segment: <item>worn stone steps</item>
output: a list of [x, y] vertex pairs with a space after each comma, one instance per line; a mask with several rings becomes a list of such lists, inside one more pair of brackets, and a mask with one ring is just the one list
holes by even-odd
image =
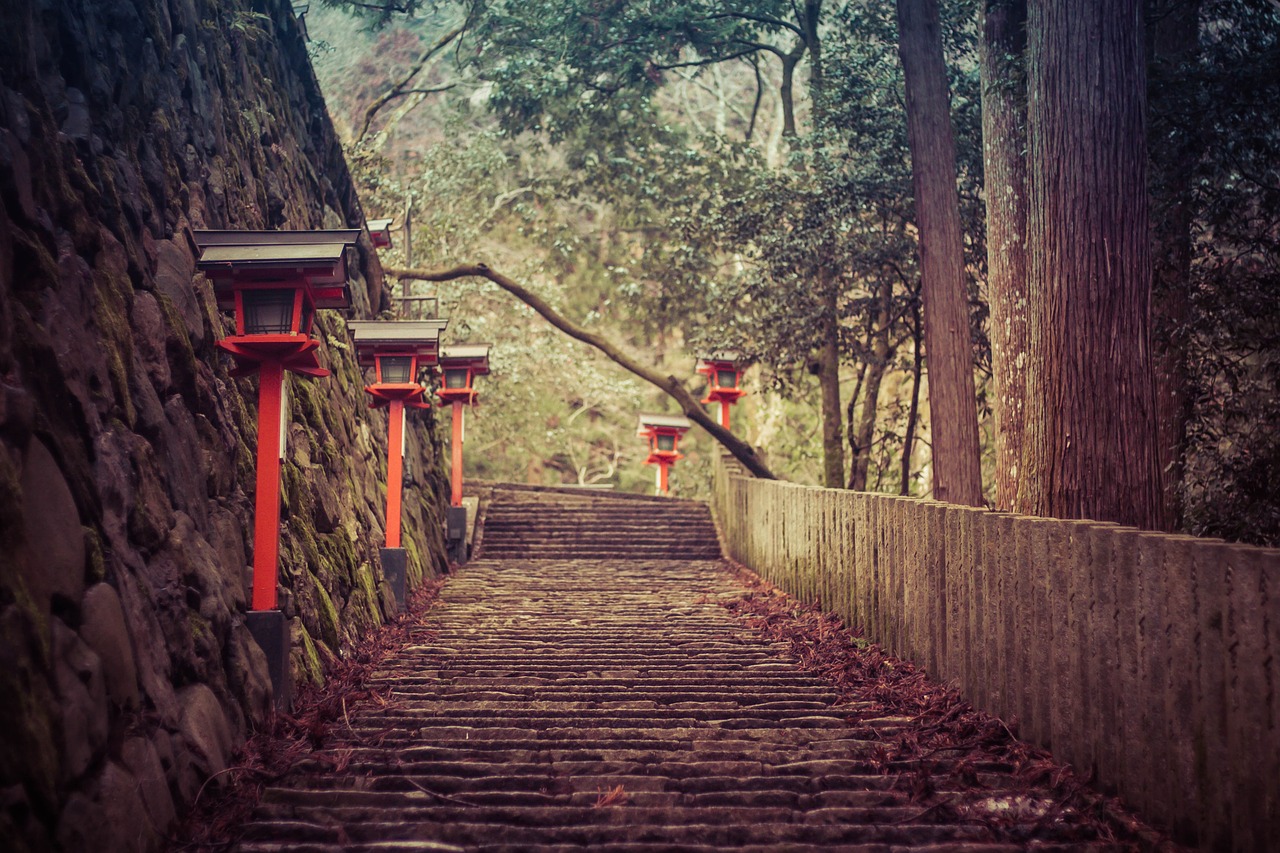
[[[449, 580], [435, 609], [372, 679], [380, 701], [349, 708], [328, 745], [267, 790], [238, 846], [244, 853], [363, 851], [817, 851], [1006, 853], [1021, 850], [1110, 850], [1079, 827], [1005, 818], [996, 829], [974, 820], [948, 821], [940, 803], [1000, 803], [1025, 792], [1000, 760], [968, 757], [963, 775], [945, 749], [921, 761], [889, 761], [884, 748], [914, 723], [910, 718], [870, 714], [870, 702], [841, 703], [838, 692], [796, 666], [782, 644], [767, 642], [717, 604], [742, 593], [717, 559], [690, 558], [715, 537], [706, 507], [685, 503], [498, 490], [484, 515], [479, 556]], [[922, 772], [932, 778], [933, 797], [913, 801], [909, 780]], [[531, 545], [530, 530], [545, 529], [554, 514], [556, 545]], [[654, 556], [661, 535], [680, 556]], [[533, 559], [540, 547], [562, 549], [555, 559]], [[598, 559], [601, 546], [628, 556]], [[654, 519], [671, 515], [666, 529], [653, 530]], [[600, 803], [613, 790], [624, 802]]]
[[632, 560], [636, 559], [715, 560], [722, 554], [708, 507], [691, 502], [639, 501], [618, 498], [542, 497], [508, 491], [497, 493], [485, 511], [484, 536], [477, 556], [487, 559], [535, 560], [554, 559]]

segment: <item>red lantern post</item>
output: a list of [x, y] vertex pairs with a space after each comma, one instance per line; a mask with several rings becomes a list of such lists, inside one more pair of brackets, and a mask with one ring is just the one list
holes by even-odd
[[476, 405], [478, 395], [473, 386], [474, 377], [489, 374], [489, 344], [464, 344], [444, 347], [439, 358], [442, 377], [441, 387], [436, 392], [441, 402], [450, 404], [452, 411], [451, 458], [451, 507], [448, 519], [448, 539], [452, 557], [455, 563], [465, 562], [466, 556], [465, 530], [466, 526], [466, 511], [463, 505], [463, 472], [464, 406]]
[[406, 408], [425, 409], [431, 407], [426, 397], [427, 388], [418, 382], [421, 371], [436, 365], [439, 351], [439, 336], [447, 323], [442, 320], [421, 321], [352, 321], [347, 324], [353, 333], [360, 366], [374, 369], [374, 382], [364, 388], [372, 397], [370, 408], [388, 408], [388, 467], [385, 547], [380, 552], [383, 573], [391, 585], [397, 604], [403, 608], [406, 598], [407, 555], [401, 545], [404, 431]]
[[656, 478], [655, 494], [664, 495], [669, 492], [669, 469], [680, 459], [685, 458], [678, 450], [679, 439], [691, 428], [692, 424], [686, 417], [652, 414], [641, 414], [639, 418], [639, 426], [636, 434], [649, 442], [649, 454], [644, 464], [654, 464], [658, 466]]
[[737, 353], [727, 352], [700, 357], [696, 365], [696, 372], [708, 376], [708, 394], [701, 402], [705, 404], [715, 402], [720, 403], [721, 425], [726, 430], [730, 430], [730, 407], [747, 392], [740, 388], [742, 369], [738, 366], [739, 358]]
[[356, 242], [358, 230], [320, 231], [196, 231], [193, 237], [202, 252], [196, 266], [212, 280], [219, 308], [235, 311], [236, 333], [217, 343], [235, 359], [234, 376], [259, 374], [259, 410], [252, 604], [249, 625], [267, 655], [278, 706], [289, 704], [287, 628], [277, 606], [277, 583], [280, 489], [280, 463], [283, 456], [284, 416], [284, 375], [286, 371], [309, 377], [329, 376], [318, 360], [319, 341], [310, 336], [316, 309], [338, 309], [350, 307], [346, 250]]

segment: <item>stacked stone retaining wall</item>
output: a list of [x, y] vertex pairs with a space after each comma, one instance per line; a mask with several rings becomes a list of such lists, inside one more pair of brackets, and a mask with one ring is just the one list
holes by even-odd
[[1020, 735], [1047, 748], [1183, 839], [1206, 849], [1270, 850], [1280, 834], [1280, 551], [1121, 527], [1113, 524], [1033, 518], [909, 498], [817, 488], [756, 479], [728, 460], [718, 470], [713, 504], [727, 554], [794, 595], [832, 611], [894, 653], [912, 659], [977, 705], [1016, 725]]
[[[268, 717], [271, 698], [265, 660], [244, 624], [253, 534], [256, 380], [230, 376], [230, 361], [214, 344], [234, 328], [196, 268], [192, 230], [361, 227], [364, 216], [288, 0], [5, 0], [0, 3], [0, 851], [154, 850], [210, 777], [227, 780], [237, 746]], [[280, 576], [298, 680], [314, 680], [395, 605], [378, 567], [385, 501], [386, 415], [369, 411], [342, 314], [322, 310], [316, 322], [330, 379], [290, 379], [288, 448], [283, 470]], [[412, 417], [404, 524], [412, 579], [443, 568], [442, 483], [429, 413]], [[353, 316], [367, 317], [384, 303], [380, 267], [367, 236], [361, 237], [353, 266]]]

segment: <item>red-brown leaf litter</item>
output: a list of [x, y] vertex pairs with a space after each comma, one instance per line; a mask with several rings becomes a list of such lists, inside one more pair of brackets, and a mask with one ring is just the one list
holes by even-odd
[[[1016, 738], [1017, 721], [1007, 723], [962, 701], [956, 690], [942, 686], [909, 661], [893, 657], [836, 616], [793, 598], [739, 563], [727, 561], [735, 577], [749, 590], [744, 596], [721, 604], [770, 640], [785, 643], [800, 667], [830, 683], [850, 706], [849, 723], [896, 718], [904, 722], [874, 753], [873, 762], [882, 773], [897, 775], [897, 784], [931, 813], [940, 812], [952, 819], [986, 824], [995, 829], [1032, 818], [1040, 825], [1077, 825], [1100, 840], [1136, 850], [1176, 851], [1184, 849], [1143, 823], [1117, 800], [1093, 789], [1067, 765], [1056, 762], [1049, 753]], [[983, 773], [1012, 774], [1016, 788], [1003, 787], [996, 796], [983, 795]], [[940, 775], [950, 774], [949, 790], [967, 789], [984, 807], [974, 808], [967, 797], [935, 798]]]

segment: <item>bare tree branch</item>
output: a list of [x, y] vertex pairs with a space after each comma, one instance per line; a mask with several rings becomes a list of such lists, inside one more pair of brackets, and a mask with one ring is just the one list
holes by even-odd
[[448, 281], [468, 277], [480, 277], [489, 280], [527, 305], [562, 332], [597, 349], [631, 373], [663, 391], [675, 400], [685, 415], [705, 430], [757, 477], [768, 479], [776, 479], [759, 457], [753, 447], [726, 430], [706, 413], [703, 407], [678, 378], [669, 375], [665, 377], [628, 355], [610, 341], [569, 321], [542, 299], [509, 278], [481, 263], [433, 270], [425, 269], [385, 268], [385, 272], [402, 280]]
[[401, 80], [372, 103], [365, 112], [361, 128], [356, 138], [357, 144], [365, 138], [376, 115], [385, 105], [396, 98], [409, 94], [409, 87], [413, 79], [437, 53], [462, 34], [466, 26], [465, 23], [447, 33], [428, 49], [422, 55]]
[[796, 24], [772, 17], [741, 12], [727, 12], [703, 17], [700, 21], [707, 21], [727, 18], [739, 20], [746, 20], [767, 25], [790, 30], [799, 35], [804, 36], [803, 32]]

